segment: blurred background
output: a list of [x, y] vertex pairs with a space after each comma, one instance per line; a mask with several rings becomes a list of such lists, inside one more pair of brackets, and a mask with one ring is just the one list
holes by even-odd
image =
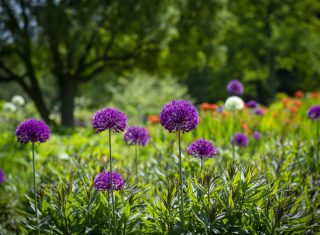
[[0, 107], [13, 112], [16, 117], [19, 107], [10, 99], [17, 94], [25, 98], [27, 104], [20, 112], [21, 116], [36, 116], [54, 124], [60, 124], [64, 126], [85, 125], [93, 110], [109, 105], [116, 106], [133, 117], [142, 118], [146, 115], [157, 114], [164, 103], [173, 99], [191, 99], [197, 104], [204, 102], [216, 103], [227, 98], [226, 84], [234, 78], [243, 82], [245, 87], [244, 99], [256, 99], [263, 104], [268, 104], [275, 98], [277, 93], [282, 92], [292, 95], [298, 90], [305, 92], [318, 90], [320, 85], [320, 0], [236, 0], [174, 0], [111, 0], [107, 1], [93, 0], [0, 0]]

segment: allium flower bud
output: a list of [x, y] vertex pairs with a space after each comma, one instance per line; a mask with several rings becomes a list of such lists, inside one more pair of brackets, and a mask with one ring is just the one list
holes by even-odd
[[247, 136], [245, 134], [241, 133], [237, 133], [234, 135], [233, 142], [234, 144], [239, 146], [240, 147], [244, 147], [248, 145], [249, 144], [249, 140]]
[[242, 99], [236, 96], [231, 96], [233, 97], [229, 97], [226, 101], [224, 106], [227, 111], [235, 111], [243, 109], [244, 105], [244, 103]]
[[307, 114], [309, 119], [314, 120], [319, 120], [320, 118], [320, 105], [315, 105], [311, 107], [310, 107]]
[[264, 111], [262, 109], [258, 108], [257, 107], [254, 111], [254, 114], [258, 116], [263, 116], [264, 115]]
[[143, 127], [135, 126], [130, 126], [132, 127], [128, 127], [124, 136], [124, 141], [129, 145], [139, 145], [144, 146], [148, 143], [149, 139], [149, 134], [147, 129]]
[[0, 184], [4, 184], [6, 180], [6, 176], [4, 171], [0, 168]]
[[169, 103], [165, 105], [164, 106], [160, 114], [160, 122], [162, 126], [170, 132], [174, 132], [179, 131], [188, 132], [196, 128], [199, 122], [199, 115], [196, 109], [192, 104], [191, 102], [183, 100], [174, 100]]
[[29, 119], [24, 121], [18, 126], [16, 130], [16, 134], [17, 138], [20, 143], [29, 143], [27, 142], [36, 143], [42, 143], [47, 141], [50, 137], [51, 132], [50, 131], [49, 127], [42, 121], [41, 121], [34, 119]]
[[216, 153], [216, 151], [212, 143], [204, 139], [200, 139], [195, 141], [187, 148], [187, 150], [188, 154], [194, 157], [200, 158], [201, 159], [208, 158], [212, 158]]
[[253, 133], [253, 138], [256, 140], [261, 140], [262, 136], [263, 135], [259, 132], [257, 131]]
[[126, 127], [127, 123], [127, 118], [125, 114], [121, 112], [114, 108], [105, 108], [103, 109], [98, 111], [94, 114], [92, 122], [93, 126], [93, 127], [98, 133], [106, 130], [110, 130], [114, 132], [123, 132]]
[[257, 106], [257, 102], [254, 100], [249, 100], [251, 101], [247, 102], [247, 106], [250, 108], [256, 108]]
[[227, 90], [230, 94], [238, 96], [242, 94], [244, 90], [243, 86], [241, 82], [237, 80], [232, 80], [228, 83], [227, 88]]
[[12, 97], [11, 102], [16, 105], [21, 106], [23, 106], [25, 103], [25, 101], [23, 97], [19, 95], [16, 95]]
[[[118, 191], [122, 189], [124, 185], [124, 181], [121, 175], [115, 172], [107, 172], [105, 171], [100, 173], [95, 177], [94, 182], [94, 188], [98, 191], [111, 191], [112, 189]], [[112, 185], [111, 182], [111, 174], [112, 176]]]

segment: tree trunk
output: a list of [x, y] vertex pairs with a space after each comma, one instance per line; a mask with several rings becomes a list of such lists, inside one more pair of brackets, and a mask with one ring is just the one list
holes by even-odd
[[42, 92], [38, 84], [32, 84], [31, 88], [26, 85], [26, 84], [22, 82], [18, 82], [26, 93], [27, 93], [34, 103], [42, 119], [48, 124], [50, 124], [50, 118], [49, 120], [50, 111], [48, 110], [43, 98]]
[[60, 88], [61, 98], [61, 122], [62, 126], [69, 127], [73, 127], [74, 125], [74, 118], [75, 98], [77, 86], [77, 82], [73, 79], [69, 78], [64, 78]]
[[37, 109], [42, 119], [48, 124], [50, 124], [50, 120], [49, 117], [50, 113], [48, 109], [46, 107], [44, 102], [42, 98], [39, 94], [36, 93], [31, 95], [30, 96], [34, 102]]

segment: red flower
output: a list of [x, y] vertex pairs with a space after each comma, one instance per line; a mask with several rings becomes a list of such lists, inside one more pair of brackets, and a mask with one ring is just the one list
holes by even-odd
[[295, 92], [294, 96], [297, 98], [303, 98], [304, 97], [304, 93], [301, 91], [299, 90]]
[[160, 119], [158, 115], [149, 115], [148, 117], [148, 121], [152, 124], [156, 124], [160, 122]]

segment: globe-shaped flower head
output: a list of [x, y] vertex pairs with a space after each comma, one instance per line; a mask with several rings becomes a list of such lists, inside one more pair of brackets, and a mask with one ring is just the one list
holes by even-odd
[[17, 138], [20, 143], [29, 143], [27, 142], [36, 143], [42, 143], [47, 141], [50, 137], [51, 132], [50, 131], [49, 127], [43, 122], [35, 119], [29, 119], [24, 121], [18, 126], [16, 130], [16, 134]]
[[208, 158], [212, 158], [215, 154], [216, 156], [216, 151], [212, 143], [204, 139], [201, 139], [194, 141], [187, 149], [188, 154], [194, 157], [196, 157], [201, 159]]
[[122, 132], [126, 128], [127, 122], [127, 118], [125, 114], [121, 112], [114, 108], [105, 108], [103, 109], [98, 111], [94, 114], [92, 122], [94, 130], [95, 128], [97, 133], [102, 132], [106, 130], [110, 130], [114, 132]]
[[258, 116], [263, 116], [264, 115], [264, 111], [262, 109], [258, 108], [257, 107], [254, 111], [254, 114]]
[[244, 105], [244, 103], [242, 99], [236, 96], [231, 96], [233, 97], [229, 97], [226, 101], [224, 106], [227, 111], [235, 111], [243, 109]]
[[[107, 172], [105, 171], [100, 173], [95, 177], [94, 182], [94, 188], [98, 191], [111, 191], [112, 189], [118, 191], [122, 189], [124, 185], [124, 181], [121, 175], [115, 172]], [[112, 185], [111, 182], [111, 177], [112, 179]]]
[[258, 141], [259, 140], [261, 140], [262, 136], [263, 135], [259, 132], [257, 131], [255, 132], [254, 132], [252, 136], [253, 136], [254, 139]]
[[230, 94], [239, 96], [240, 95], [242, 94], [244, 90], [243, 86], [241, 82], [237, 80], [232, 80], [228, 83], [227, 88], [227, 90]]
[[165, 105], [164, 106], [160, 114], [160, 122], [162, 126], [170, 132], [174, 132], [179, 131], [188, 132], [196, 128], [199, 122], [199, 115], [196, 109], [192, 104], [191, 102], [183, 100], [174, 100], [169, 103]]
[[14, 95], [16, 96], [13, 96], [11, 102], [12, 100], [12, 103], [19, 106], [23, 106], [25, 103], [25, 101], [23, 97], [18, 95]]
[[143, 127], [135, 126], [130, 126], [132, 127], [128, 127], [124, 136], [124, 140], [126, 144], [131, 145], [137, 145], [144, 146], [148, 143], [149, 139], [149, 134], [147, 129]]
[[320, 105], [315, 105], [311, 107], [310, 107], [307, 114], [309, 119], [314, 120], [320, 120]]
[[249, 144], [249, 140], [247, 136], [245, 134], [241, 133], [236, 133], [233, 138], [233, 142], [234, 144], [239, 146], [240, 147], [244, 147], [248, 145]]
[[254, 100], [249, 100], [251, 101], [247, 102], [247, 106], [250, 108], [256, 108], [257, 106], [257, 102]]
[[5, 183], [6, 179], [5, 173], [0, 167], [0, 184], [1, 184]]

